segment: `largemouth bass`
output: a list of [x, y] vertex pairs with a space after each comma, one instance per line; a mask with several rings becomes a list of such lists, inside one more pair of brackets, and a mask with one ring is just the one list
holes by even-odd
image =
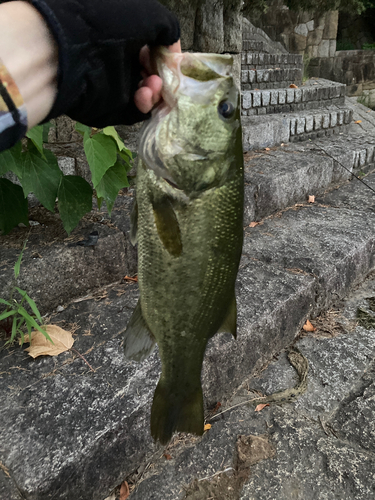
[[228, 331], [236, 336], [236, 304], [234, 288], [241, 253], [243, 237], [243, 159], [240, 117], [240, 96], [231, 75], [233, 62], [231, 56], [210, 54], [172, 54], [166, 51], [160, 51], [157, 60], [158, 71], [163, 81], [163, 102], [153, 113], [151, 120], [145, 125], [140, 142], [137, 176], [137, 208], [133, 215], [133, 239], [138, 241], [138, 276], [140, 299], [125, 333], [125, 357], [141, 361], [146, 357], [157, 341], [162, 367], [162, 372], [154, 396], [151, 413], [151, 433], [154, 439], [166, 445], [175, 430], [202, 435], [204, 425], [203, 402], [201, 382], [201, 369], [207, 342], [218, 331]]

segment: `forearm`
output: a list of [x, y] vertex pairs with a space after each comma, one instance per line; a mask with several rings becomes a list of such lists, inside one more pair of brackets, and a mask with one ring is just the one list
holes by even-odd
[[57, 47], [42, 17], [34, 7], [23, 1], [12, 1], [0, 4], [0, 58], [17, 85], [26, 107], [28, 118], [28, 129], [32, 128], [46, 117], [51, 109], [56, 96], [57, 88], [56, 82], [58, 65]]

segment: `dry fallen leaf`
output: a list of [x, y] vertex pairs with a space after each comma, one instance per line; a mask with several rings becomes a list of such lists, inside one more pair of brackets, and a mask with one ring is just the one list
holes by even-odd
[[310, 203], [314, 203], [315, 201], [315, 196], [313, 195], [309, 195], [308, 198], [308, 202]]
[[290, 84], [289, 88], [299, 89], [298, 88], [298, 86], [294, 84]]
[[119, 500], [127, 500], [130, 494], [129, 486], [126, 480], [121, 485], [120, 489], [120, 493]]
[[210, 425], [212, 424], [205, 424], [204, 427], [204, 431], [206, 431], [210, 430], [212, 426]]
[[308, 319], [303, 327], [303, 330], [308, 332], [312, 332], [316, 330], [315, 329], [311, 322]]
[[359, 120], [355, 121], [355, 124], [359, 124], [362, 123], [362, 120]]
[[163, 456], [164, 456], [166, 460], [171, 460], [172, 458], [172, 456], [170, 454], [166, 453], [165, 452]]
[[[33, 331], [31, 334], [31, 341], [30, 346], [25, 350], [34, 358], [43, 355], [55, 356], [70, 349], [74, 342], [71, 332], [64, 330], [56, 325], [47, 325], [42, 327], [48, 334], [52, 340], [53, 344], [39, 331]], [[28, 334], [25, 338], [25, 342], [30, 342]]]
[[124, 278], [124, 280], [132, 281], [134, 282], [138, 282], [138, 278], [137, 276], [133, 277], [130, 277], [126, 275]]
[[220, 402], [216, 402], [218, 403], [216, 404], [214, 409], [212, 410], [214, 413], [217, 412], [222, 405]]
[[266, 407], [271, 405], [267, 404], [258, 404], [255, 409], [256, 412], [259, 412], [265, 408]]
[[260, 224], [257, 222], [251, 222], [249, 225], [250, 229], [251, 228], [255, 227]]

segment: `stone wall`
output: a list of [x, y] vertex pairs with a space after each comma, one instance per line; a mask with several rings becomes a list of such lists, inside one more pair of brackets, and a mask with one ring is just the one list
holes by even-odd
[[191, 51], [215, 53], [230, 53], [234, 59], [234, 75], [237, 85], [240, 86], [240, 76], [241, 64], [240, 55], [242, 48], [242, 27], [241, 0], [162, 0], [160, 1], [179, 17], [181, 29], [181, 39], [182, 49]]
[[241, 52], [242, 35], [241, 0], [160, 0], [163, 4], [176, 14], [179, 19], [181, 27], [181, 35], [182, 49], [204, 52], [226, 53], [224, 52], [237, 53]]
[[336, 50], [336, 41], [338, 21], [338, 11], [332, 11], [324, 13], [300, 12], [291, 11], [281, 0], [273, 0], [267, 11], [257, 19], [254, 19], [254, 23], [268, 34], [273, 40], [280, 41], [286, 48], [289, 52], [305, 55], [310, 58], [313, 57], [333, 57]]
[[337, 51], [333, 57], [315, 58], [310, 61], [308, 72], [310, 77], [318, 77], [343, 83], [347, 85], [347, 95], [361, 95], [365, 92], [375, 89], [375, 51], [363, 50], [352, 50], [348, 51]]

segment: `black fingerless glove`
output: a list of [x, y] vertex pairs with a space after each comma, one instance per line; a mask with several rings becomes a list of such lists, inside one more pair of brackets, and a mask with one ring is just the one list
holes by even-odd
[[42, 14], [57, 42], [59, 53], [58, 94], [52, 109], [45, 121], [64, 114], [87, 125], [100, 128], [108, 125], [131, 124], [149, 117], [136, 108], [133, 98], [141, 79], [139, 57], [140, 48], [145, 45], [171, 45], [181, 37], [178, 22], [174, 15], [156, 0], [30, 0], [31, 4]]

